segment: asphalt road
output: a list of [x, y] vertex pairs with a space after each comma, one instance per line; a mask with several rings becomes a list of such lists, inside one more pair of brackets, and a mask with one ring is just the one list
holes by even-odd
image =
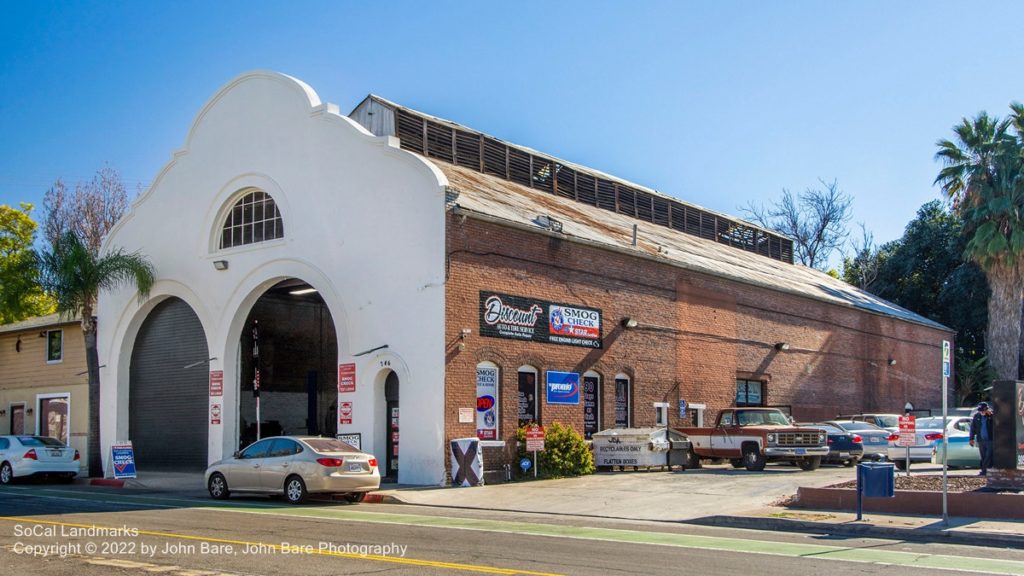
[[204, 499], [150, 497], [102, 489], [28, 485], [0, 489], [0, 564], [7, 574], [188, 574], [286, 575], [388, 573], [393, 574], [698, 574], [776, 575], [825, 574], [832, 576], [871, 574], [914, 576], [970, 572], [990, 574], [1024, 574], [1024, 551], [811, 535], [705, 528], [674, 523], [623, 521], [476, 510], [457, 510], [375, 504], [351, 505], [322, 502], [297, 508], [265, 498], [233, 499], [225, 505]]

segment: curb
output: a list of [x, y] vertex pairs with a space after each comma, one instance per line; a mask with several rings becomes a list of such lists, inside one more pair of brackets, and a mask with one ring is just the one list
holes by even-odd
[[998, 547], [1009, 546], [1019, 548], [1024, 546], [1024, 535], [1017, 535], [987, 532], [966, 532], [950, 530], [914, 528], [901, 528], [868, 524], [833, 523], [773, 518], [734, 516], [710, 516], [682, 522], [688, 524], [719, 527], [794, 532], [816, 532], [840, 535], [962, 544], [977, 546]]

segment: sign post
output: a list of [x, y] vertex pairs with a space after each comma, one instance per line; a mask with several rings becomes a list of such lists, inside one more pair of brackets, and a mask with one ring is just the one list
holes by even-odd
[[943, 340], [942, 345], [942, 426], [943, 433], [942, 438], [943, 454], [942, 459], [943, 473], [942, 514], [944, 526], [948, 526], [948, 436], [947, 430], [948, 422], [948, 381], [951, 371], [951, 343]]
[[545, 450], [545, 431], [543, 427], [538, 425], [532, 425], [527, 428], [526, 435], [526, 450], [533, 453], [534, 460], [533, 467], [535, 479], [537, 476], [537, 452]]
[[911, 464], [910, 453], [910, 447], [915, 444], [916, 428], [916, 421], [913, 415], [908, 414], [899, 417], [898, 421], [899, 427], [899, 438], [897, 441], [897, 446], [906, 446], [906, 460], [905, 462], [906, 476], [909, 477]]

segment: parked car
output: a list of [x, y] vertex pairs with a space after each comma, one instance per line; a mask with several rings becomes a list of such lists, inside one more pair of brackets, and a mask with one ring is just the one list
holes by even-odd
[[[915, 443], [910, 448], [910, 463], [924, 462], [931, 463], [936, 445], [941, 444], [944, 432], [942, 425], [942, 416], [934, 417], [917, 418], [915, 422]], [[900, 470], [905, 470], [907, 465], [907, 447], [897, 446], [898, 433], [896, 434], [889, 446], [889, 459], [893, 461]], [[970, 417], [948, 417], [946, 431], [956, 430], [966, 424], [969, 430]]]
[[371, 455], [362, 452], [344, 442], [333, 438], [289, 436], [279, 436], [259, 440], [230, 457], [212, 464], [206, 471], [206, 481], [209, 493], [214, 499], [226, 499], [233, 493], [255, 493], [284, 495], [288, 502], [295, 504], [303, 503], [310, 493], [342, 494], [351, 502], [362, 502], [366, 493], [379, 488], [380, 478], [377, 460]]
[[[969, 446], [970, 417], [959, 417], [947, 427], [949, 450], [948, 466], [955, 467], [980, 468], [980, 454], [977, 446]], [[938, 441], [933, 451], [932, 463], [942, 464], [943, 441]]]
[[700, 468], [702, 459], [714, 460], [728, 459], [735, 468], [744, 467], [749, 471], [762, 471], [768, 461], [795, 462], [802, 470], [811, 471], [820, 467], [822, 457], [828, 455], [827, 436], [822, 429], [794, 426], [789, 416], [776, 408], [743, 407], [726, 409], [719, 412], [717, 421], [713, 427], [684, 427], [675, 429], [686, 435], [691, 444], [690, 457], [686, 468]]
[[78, 474], [80, 466], [80, 455], [78, 450], [71, 448], [55, 438], [23, 435], [0, 436], [0, 484], [7, 485], [12, 483], [15, 479], [33, 476], [53, 476], [69, 482]]
[[862, 437], [855, 433], [844, 430], [830, 423], [807, 423], [798, 425], [821, 429], [826, 432], [829, 451], [822, 459], [822, 463], [841, 464], [845, 466], [852, 466], [860, 461], [863, 455], [864, 449]]
[[902, 414], [870, 413], [868, 414], [859, 414], [843, 416], [837, 416], [834, 420], [845, 420], [865, 422], [869, 423], [893, 433], [899, 433], [898, 419]]
[[863, 453], [862, 460], [883, 461], [888, 458], [888, 449], [891, 433], [884, 429], [863, 421], [836, 420], [824, 422], [850, 432], [855, 433], [861, 436], [863, 443]]

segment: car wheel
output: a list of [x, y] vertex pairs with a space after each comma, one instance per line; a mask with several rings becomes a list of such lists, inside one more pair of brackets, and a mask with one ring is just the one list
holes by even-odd
[[301, 504], [307, 499], [308, 493], [303, 480], [297, 476], [291, 476], [286, 479], [284, 489], [286, 500], [292, 504]]
[[217, 499], [226, 499], [231, 495], [225, 477], [219, 473], [215, 473], [208, 479], [208, 490], [212, 498]]
[[767, 462], [766, 458], [758, 449], [754, 448], [755, 449], [748, 449], [743, 455], [743, 462], [747, 471], [763, 471]]
[[744, 467], [744, 463], [743, 459], [731, 459], [730, 462], [733, 468], [740, 468]]
[[692, 451], [687, 452], [687, 456], [686, 469], [701, 469], [702, 467], [701, 458], [696, 454]]
[[907, 461], [905, 460], [896, 460], [892, 461], [894, 462], [896, 468], [901, 471], [905, 471], [907, 468]]
[[798, 464], [801, 470], [808, 471], [812, 471], [820, 467], [821, 463], [821, 456], [813, 456], [799, 459]]
[[13, 470], [11, 466], [8, 462], [4, 462], [0, 467], [0, 484], [4, 485], [8, 485], [12, 483], [14, 479]]
[[352, 493], [348, 493], [343, 496], [345, 500], [351, 503], [359, 503], [365, 500], [366, 494], [365, 492], [354, 492]]

